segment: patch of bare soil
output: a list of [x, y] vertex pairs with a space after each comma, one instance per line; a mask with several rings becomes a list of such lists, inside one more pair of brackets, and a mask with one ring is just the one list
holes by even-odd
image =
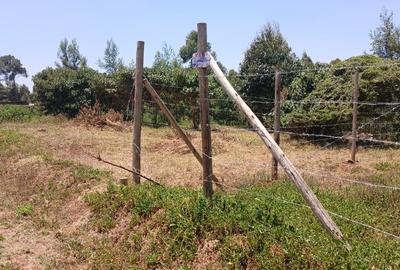
[[99, 186], [104, 185], [104, 183], [98, 185], [95, 181], [77, 182], [69, 165], [65, 165], [51, 162], [38, 155], [29, 155], [27, 149], [19, 149], [23, 151], [4, 160], [5, 169], [0, 171], [0, 268], [13, 269], [80, 269], [80, 264], [76, 258], [69, 256], [65, 249], [65, 244], [58, 239], [59, 234], [83, 232], [89, 220], [90, 211], [82, 199], [82, 195], [92, 189], [99, 190]]
[[[15, 269], [44, 269], [55, 264], [59, 264], [59, 262], [67, 259], [62, 256], [60, 244], [56, 239], [53, 234], [48, 234], [38, 231], [29, 221], [15, 221], [8, 224], [0, 224], [0, 235], [5, 238], [0, 244], [0, 266], [11, 266]], [[1, 216], [4, 213], [0, 213]]]
[[223, 267], [220, 262], [220, 256], [218, 252], [216, 252], [216, 248], [218, 244], [218, 240], [208, 240], [210, 241], [206, 241], [201, 245], [199, 246], [197, 252], [196, 257], [193, 264], [194, 269], [222, 269]]

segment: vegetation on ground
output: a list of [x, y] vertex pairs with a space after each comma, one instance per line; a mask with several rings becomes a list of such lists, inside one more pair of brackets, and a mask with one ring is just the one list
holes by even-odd
[[[286, 182], [278, 182], [268, 187], [254, 187], [242, 188], [232, 193], [216, 193], [211, 204], [205, 199], [201, 191], [178, 188], [163, 188], [147, 185], [136, 187], [120, 187], [110, 184], [106, 192], [91, 194], [85, 197], [94, 214], [91, 224], [97, 231], [105, 233], [119, 225], [121, 215], [128, 216], [129, 223], [117, 247], [110, 242], [107, 257], [117, 259], [121, 266], [135, 265], [139, 263], [144, 251], [148, 252], [144, 267], [159, 268], [175, 266], [177, 261], [183, 266], [191, 264], [204, 246], [213, 242], [213, 247], [210, 253], [216, 253], [218, 258], [214, 263], [233, 269], [243, 268], [306, 269], [334, 269], [338, 268], [357, 269], [369, 269], [374, 266], [382, 269], [399, 267], [400, 261], [398, 240], [388, 238], [368, 229], [336, 219], [353, 248], [350, 252], [345, 249], [343, 244], [332, 239], [321, 227], [308, 208], [282, 202], [287, 201], [299, 204], [305, 204], [292, 185]], [[390, 231], [398, 231], [395, 217], [399, 217], [399, 212], [395, 206], [399, 204], [398, 192], [381, 192], [378, 196], [373, 192], [362, 189], [347, 189], [339, 193], [322, 191], [316, 193], [328, 209]], [[382, 205], [383, 200], [388, 203]]]
[[[215, 193], [212, 203], [208, 202], [199, 189], [176, 187], [163, 188], [149, 184], [137, 186], [120, 186], [111, 181], [110, 173], [65, 160], [56, 159], [38, 145], [32, 137], [10, 130], [0, 129], [0, 159], [9, 166], [15, 162], [14, 169], [0, 170], [3, 188], [0, 195], [8, 194], [9, 203], [3, 202], [3, 209], [11, 209], [19, 219], [11, 223], [31, 223], [37, 232], [36, 238], [49, 237], [61, 247], [53, 261], [47, 261], [47, 267], [79, 267], [84, 265], [94, 268], [172, 268], [205, 269], [269, 268], [280, 269], [334, 269], [338, 268], [357, 269], [395, 269], [400, 267], [400, 253], [398, 240], [364, 227], [333, 216], [353, 249], [348, 251], [341, 242], [332, 239], [317, 221], [295, 188], [285, 179], [272, 183], [263, 177], [258, 184]], [[318, 185], [312, 185], [313, 189], [328, 210], [398, 235], [400, 232], [398, 226], [400, 198], [398, 190], [377, 189], [355, 185], [337, 189], [320, 189]], [[400, 184], [399, 163], [386, 161], [375, 164], [376, 173], [371, 177], [375, 183], [394, 185]], [[3, 233], [3, 246], [14, 239]], [[19, 185], [26, 179], [32, 180], [23, 186]], [[10, 263], [0, 260], [0, 265]], [[12, 212], [7, 220], [13, 217]]]
[[22, 106], [16, 105], [0, 105], [0, 123], [5, 122], [23, 122], [28, 121], [35, 120], [39, 119], [42, 115], [41, 111], [36, 108], [20, 105]]

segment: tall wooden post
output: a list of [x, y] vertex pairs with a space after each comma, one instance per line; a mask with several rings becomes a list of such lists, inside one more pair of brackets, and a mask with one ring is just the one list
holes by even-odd
[[[213, 193], [212, 178], [213, 173], [212, 168], [212, 160], [211, 137], [211, 132], [209, 112], [208, 87], [207, 68], [199, 68], [199, 73], [198, 77], [199, 83], [200, 108], [201, 116], [202, 146], [202, 150], [203, 182], [203, 187], [204, 193], [207, 198], [211, 198]], [[206, 55], [207, 51], [207, 27], [206, 23], [197, 23], [198, 36], [197, 45], [199, 54]]]
[[354, 87], [352, 103], [353, 103], [352, 125], [352, 140], [351, 157], [350, 162], [355, 163], [356, 161], [357, 140], [357, 128], [358, 130], [357, 124], [358, 108], [359, 88], [359, 72], [357, 69], [354, 74]]
[[[304, 180], [297, 169], [291, 162], [282, 150], [276, 143], [265, 127], [240, 96], [229, 82], [224, 74], [221, 70], [216, 62], [210, 54], [211, 61], [210, 62], [210, 66], [216, 75], [216, 78], [230, 98], [233, 100], [252, 126], [256, 131], [266, 146], [270, 149], [272, 153], [284, 170], [291, 181], [300, 192], [307, 203], [310, 207], [314, 214], [326, 230], [337, 239], [344, 241], [342, 233], [311, 189]], [[346, 247], [350, 248], [347, 242], [345, 242]]]
[[[143, 92], [143, 73], [144, 51], [144, 41], [138, 41], [137, 44], [136, 58], [135, 81], [134, 107], [133, 118], [133, 162], [132, 166], [134, 171], [140, 173], [141, 167], [141, 128], [142, 122], [143, 102], [142, 98]], [[133, 178], [135, 184], [140, 184], [140, 176], [134, 173]]]
[[[199, 153], [178, 123], [175, 119], [172, 114], [148, 80], [144, 79], [144, 86], [147, 90], [153, 99], [158, 105], [161, 110], [164, 114], [167, 119], [180, 137], [181, 137], [193, 154], [202, 166], [203, 162], [201, 154]], [[216, 177], [213, 173], [212, 178], [215, 184], [221, 188], [222, 188], [222, 186], [217, 177]]]
[[[274, 133], [273, 133], [276, 144], [279, 145], [280, 143], [280, 133], [281, 123], [280, 116], [281, 84], [281, 74], [278, 69], [277, 67], [275, 70], [275, 87], [274, 108]], [[271, 175], [271, 180], [277, 180], [278, 178], [278, 163], [277, 159], [273, 156], [272, 158]]]

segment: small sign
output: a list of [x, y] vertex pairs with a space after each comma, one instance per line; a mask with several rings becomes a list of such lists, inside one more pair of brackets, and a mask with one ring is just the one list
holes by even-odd
[[201, 53], [197, 52], [193, 54], [191, 63], [193, 68], [205, 68], [209, 67], [211, 58], [207, 52], [205, 53]]

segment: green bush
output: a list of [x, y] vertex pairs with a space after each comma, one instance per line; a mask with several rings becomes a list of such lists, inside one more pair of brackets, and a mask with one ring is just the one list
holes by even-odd
[[[387, 60], [370, 55], [354, 57], [344, 61], [338, 61], [328, 66], [321, 66], [319, 71], [302, 72], [295, 78], [290, 86], [289, 95], [283, 104], [284, 112], [282, 122], [288, 128], [300, 132], [335, 135], [341, 136], [345, 132], [351, 131], [352, 108], [351, 102], [354, 86], [353, 77], [356, 67], [360, 72], [360, 93], [359, 102], [366, 103], [397, 103], [400, 99], [400, 93], [398, 89], [400, 84], [400, 62]], [[358, 120], [360, 128], [359, 132], [373, 134], [380, 130], [387, 135], [374, 138], [396, 140], [400, 139], [399, 126], [398, 120], [400, 116], [398, 111], [392, 106], [383, 106], [359, 105], [358, 109], [359, 113]], [[379, 123], [379, 130], [375, 127]]]
[[28, 121], [39, 118], [41, 116], [41, 112], [38, 109], [31, 107], [16, 105], [3, 105], [5, 106], [0, 106], [0, 123], [9, 121], [14, 122], [21, 122]]
[[69, 117], [73, 117], [77, 115], [80, 109], [85, 106], [92, 106], [95, 104], [96, 98], [95, 92], [92, 86], [93, 78], [97, 72], [92, 69], [88, 68], [75, 69], [65, 68], [48, 68], [33, 76], [34, 88], [34, 96], [43, 108], [44, 112], [50, 114], [63, 114]]

